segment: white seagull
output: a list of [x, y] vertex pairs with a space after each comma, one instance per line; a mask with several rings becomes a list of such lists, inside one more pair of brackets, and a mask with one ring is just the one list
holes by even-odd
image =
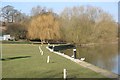
[[49, 46], [50, 46], [49, 42], [48, 45]]
[[74, 58], [74, 55], [70, 56], [73, 58]]
[[86, 59], [84, 58], [80, 58], [81, 61], [84, 61]]

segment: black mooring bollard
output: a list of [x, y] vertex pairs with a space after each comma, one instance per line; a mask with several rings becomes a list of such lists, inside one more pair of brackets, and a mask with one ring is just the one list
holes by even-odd
[[73, 49], [74, 60], [75, 58], [76, 60], [76, 49]]

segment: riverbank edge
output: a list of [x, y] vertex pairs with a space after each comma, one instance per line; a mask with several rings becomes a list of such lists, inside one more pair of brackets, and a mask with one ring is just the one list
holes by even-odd
[[118, 78], [118, 75], [109, 71], [98, 67], [87, 62], [79, 60], [80, 59], [75, 59], [67, 55], [66, 55], [63, 53], [58, 52], [54, 51], [47, 46], [46, 49], [50, 50], [49, 51], [59, 55], [68, 59], [80, 65], [93, 71], [99, 73], [104, 76], [110, 78]]
[[[92, 46], [104, 44], [118, 44], [120, 42], [117, 41], [115, 42], [111, 42], [105, 43], [107, 42], [97, 43], [92, 43], [80, 44], [74, 44], [76, 45], [84, 47]], [[69, 44], [71, 44], [70, 42]]]

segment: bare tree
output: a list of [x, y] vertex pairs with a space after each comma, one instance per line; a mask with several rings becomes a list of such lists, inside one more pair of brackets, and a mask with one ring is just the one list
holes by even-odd
[[32, 8], [31, 13], [32, 16], [34, 16], [48, 12], [54, 13], [52, 12], [54, 11], [50, 8], [42, 7], [38, 5], [38, 6]]
[[24, 24], [18, 23], [11, 23], [13, 24], [8, 24], [7, 27], [6, 33], [11, 35], [11, 36], [15, 37], [16, 40], [21, 39], [26, 39], [27, 28], [26, 28]]
[[113, 17], [108, 13], [99, 8], [91, 6], [85, 6], [87, 7], [81, 6], [76, 6], [78, 7], [66, 8], [64, 9], [60, 15], [61, 19], [60, 18], [61, 26], [62, 26], [60, 30], [61, 30], [62, 39], [63, 39], [69, 42], [76, 43], [87, 43], [103, 41], [113, 41], [111, 40], [116, 39], [117, 35], [117, 26], [114, 20], [113, 21]]
[[14, 8], [13, 6], [7, 5], [8, 6], [4, 6], [1, 10], [1, 15], [3, 18], [4, 22], [13, 22], [11, 23], [16, 22], [20, 22], [25, 19], [23, 18], [26, 18], [26, 15], [24, 13], [20, 13], [22, 12], [15, 9]]
[[31, 11], [31, 14], [32, 16], [40, 14], [42, 11], [43, 10], [42, 7], [38, 6], [37, 7], [33, 7]]
[[3, 17], [5, 21], [9, 22], [13, 22], [14, 16], [17, 11], [18, 10], [15, 10], [13, 6], [8, 5], [4, 7], [3, 7], [1, 11], [2, 11], [2, 17]]

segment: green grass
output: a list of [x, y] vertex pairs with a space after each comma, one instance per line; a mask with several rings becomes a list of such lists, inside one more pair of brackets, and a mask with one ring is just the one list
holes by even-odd
[[[2, 58], [6, 60], [3, 60], [2, 63], [2, 77], [5, 78], [62, 78], [63, 76], [63, 69], [66, 68], [68, 73], [67, 72], [67, 77], [70, 78], [103, 78], [105, 77], [101, 75], [88, 69], [82, 67], [76, 63], [73, 62], [69, 60], [54, 53], [49, 52], [45, 47], [46, 47], [46, 45], [42, 46], [42, 50], [44, 51], [44, 55], [40, 55], [40, 53], [38, 47], [40, 45], [24, 44], [3, 44], [2, 50]], [[48, 54], [50, 57], [50, 63], [46, 63], [46, 61]], [[29, 56], [30, 57], [25, 57], [25, 56]]]
[[31, 44], [31, 42], [25, 41], [0, 41], [1, 43], [6, 44]]

